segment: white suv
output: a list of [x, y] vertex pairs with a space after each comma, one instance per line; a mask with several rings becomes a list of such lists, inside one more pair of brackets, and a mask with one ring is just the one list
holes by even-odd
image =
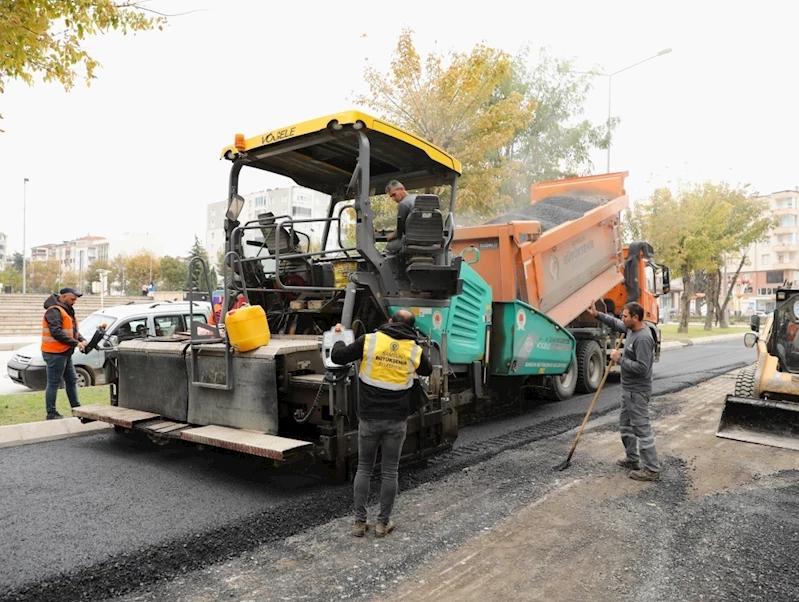
[[[76, 351], [72, 357], [77, 374], [79, 387], [90, 386], [104, 383], [106, 352], [113, 349], [115, 344], [121, 341], [152, 336], [167, 337], [173, 334], [190, 331], [190, 318], [207, 324], [211, 313], [211, 303], [195, 301], [192, 309], [188, 302], [135, 303], [107, 308], [93, 313], [79, 323], [80, 334], [89, 342], [99, 326], [105, 325], [107, 337], [96, 348], [87, 354]], [[7, 363], [8, 376], [17, 384], [40, 390], [46, 388], [46, 366], [41, 353], [39, 342], [20, 348]]]

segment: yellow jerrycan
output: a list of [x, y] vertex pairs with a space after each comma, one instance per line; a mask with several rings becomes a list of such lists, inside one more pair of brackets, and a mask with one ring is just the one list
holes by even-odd
[[244, 305], [236, 309], [230, 310], [226, 315], [225, 324], [230, 344], [237, 352], [246, 352], [251, 351], [269, 343], [271, 335], [264, 309], [260, 306]]

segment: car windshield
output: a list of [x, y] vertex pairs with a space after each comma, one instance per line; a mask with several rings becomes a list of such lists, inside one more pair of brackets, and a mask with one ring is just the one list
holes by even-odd
[[84, 320], [79, 322], [79, 332], [89, 342], [96, 332], [98, 326], [105, 324], [107, 330], [115, 322], [117, 321], [116, 318], [106, 315], [94, 313], [90, 315]]

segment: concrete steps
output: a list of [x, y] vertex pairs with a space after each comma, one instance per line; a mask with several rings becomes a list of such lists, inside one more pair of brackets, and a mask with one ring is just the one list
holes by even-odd
[[[48, 295], [1, 294], [0, 299], [0, 336], [21, 335], [41, 335], [41, 322], [44, 311], [43, 305]], [[117, 297], [105, 296], [103, 306], [99, 295], [83, 295], [75, 305], [76, 315], [79, 322], [90, 314], [104, 307], [109, 307], [131, 303], [153, 303], [152, 299], [140, 296], [136, 297]]]

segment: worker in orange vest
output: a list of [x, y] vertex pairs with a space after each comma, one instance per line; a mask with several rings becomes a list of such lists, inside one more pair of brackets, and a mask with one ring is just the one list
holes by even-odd
[[67, 287], [61, 289], [58, 296], [52, 294], [44, 303], [45, 312], [42, 321], [42, 336], [41, 351], [46, 364], [47, 382], [45, 393], [47, 420], [64, 418], [56, 410], [57, 391], [63, 378], [68, 399], [72, 408], [80, 407], [77, 389], [77, 375], [72, 360], [75, 348], [83, 350], [88, 342], [80, 335], [73, 305], [82, 294], [73, 288]]

